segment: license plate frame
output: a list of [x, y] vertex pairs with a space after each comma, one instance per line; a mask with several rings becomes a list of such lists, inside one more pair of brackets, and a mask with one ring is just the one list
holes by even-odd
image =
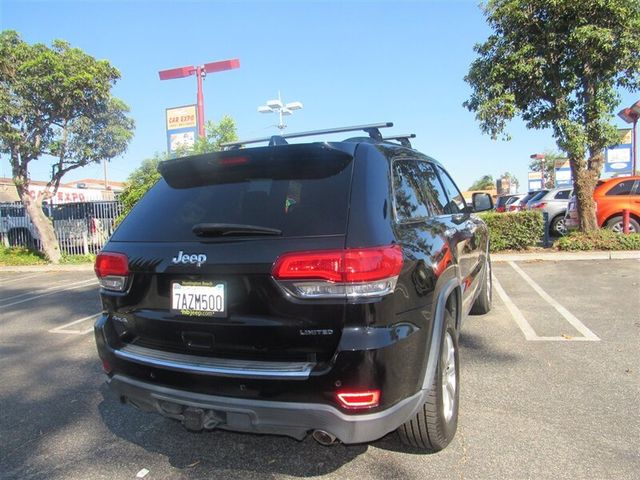
[[[177, 280], [171, 282], [170, 303], [170, 309], [174, 313], [186, 316], [197, 317], [214, 317], [223, 318], [227, 317], [227, 286], [226, 282], [218, 281], [197, 281]], [[202, 307], [204, 302], [207, 308], [195, 308], [199, 306]], [[214, 308], [208, 308], [210, 304]]]

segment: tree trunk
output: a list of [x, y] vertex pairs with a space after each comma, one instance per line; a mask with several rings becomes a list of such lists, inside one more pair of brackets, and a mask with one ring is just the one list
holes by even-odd
[[41, 200], [41, 196], [37, 195], [35, 200], [31, 199], [28, 193], [19, 187], [18, 193], [35, 229], [45, 255], [50, 262], [56, 264], [60, 263], [61, 257], [60, 248], [55, 233], [52, 222], [45, 214], [42, 208]]
[[577, 201], [577, 207], [580, 223], [580, 230], [584, 232], [592, 232], [597, 230], [598, 226], [596, 218], [595, 205], [593, 198], [593, 192], [598, 178], [592, 169], [586, 168], [584, 160], [578, 160], [571, 158], [570, 160], [573, 176], [574, 191]]

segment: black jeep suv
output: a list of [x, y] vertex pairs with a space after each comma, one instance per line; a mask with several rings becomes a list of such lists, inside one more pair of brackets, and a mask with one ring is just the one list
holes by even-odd
[[[176, 419], [192, 430], [219, 428], [243, 432], [281, 434], [301, 439], [310, 433], [321, 444], [369, 442], [397, 429], [403, 442], [428, 452], [442, 449], [451, 441], [457, 426], [459, 387], [458, 334], [467, 313], [486, 313], [491, 306], [491, 270], [487, 227], [472, 212], [493, 208], [490, 196], [478, 193], [470, 207], [440, 163], [410, 148], [406, 138], [383, 139], [376, 127], [392, 124], [359, 126], [371, 135], [338, 142], [286, 144], [285, 136], [272, 137], [269, 147], [244, 148], [232, 144], [224, 151], [164, 161], [158, 166], [163, 178], [144, 196], [118, 228], [95, 262], [104, 313], [95, 325], [96, 343], [110, 385], [123, 402]], [[350, 131], [357, 127], [326, 131]]]

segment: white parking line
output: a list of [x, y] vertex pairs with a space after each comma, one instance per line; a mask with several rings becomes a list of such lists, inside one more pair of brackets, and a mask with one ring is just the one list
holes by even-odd
[[[515, 304], [508, 295], [497, 279], [493, 274], [493, 284], [498, 294], [505, 305], [510, 312], [516, 323], [523, 333], [526, 340], [531, 341], [599, 341], [600, 339], [575, 317], [572, 317], [581, 324], [590, 334], [589, 336], [585, 335], [581, 337], [563, 336], [538, 336], [524, 316], [520, 309]], [[558, 304], [561, 309], [572, 316], [565, 308]], [[536, 292], [541, 293], [537, 290], [542, 290], [538, 285]], [[545, 297], [551, 298], [543, 291]], [[529, 278], [534, 284], [535, 282]], [[552, 298], [551, 300], [557, 304]]]
[[493, 285], [504, 304], [510, 312], [516, 323], [523, 333], [526, 340], [535, 340], [539, 338], [520, 310], [519, 309], [506, 293], [501, 285], [495, 275], [493, 275]]
[[93, 331], [93, 324], [88, 328], [80, 330], [74, 329], [68, 330], [68, 327], [90, 320], [94, 319], [101, 315], [101, 313], [97, 313], [68, 323], [47, 331], [50, 333], [65, 334], [84, 335], [89, 333]]
[[[61, 288], [53, 287], [56, 288], [52, 291], [47, 291], [47, 293], [36, 294], [29, 297], [18, 300], [10, 303], [0, 304], [0, 309], [3, 308], [9, 307], [29, 301], [39, 298], [52, 295], [63, 292], [77, 289], [96, 284], [97, 285], [97, 281], [93, 279], [80, 282], [69, 284], [67, 288]], [[24, 295], [19, 295], [19, 297], [24, 296]], [[15, 297], [9, 297], [12, 298], [17, 298]]]
[[89, 279], [73, 283], [69, 283], [68, 280], [61, 281], [57, 282], [46, 288], [43, 288], [32, 291], [28, 291], [23, 293], [4, 298], [0, 298], [0, 303], [5, 302], [19, 298], [32, 295], [38, 294], [50, 291], [61, 288], [67, 286], [72, 286], [76, 284], [88, 281]]
[[42, 276], [46, 275], [46, 272], [42, 273], [35, 273], [18, 277], [12, 277], [8, 279], [6, 279], [0, 280], [0, 286], [1, 286], [19, 281], [24, 280], [38, 276]]
[[515, 271], [548, 303], [579, 332], [582, 334], [585, 340], [598, 341], [601, 339], [596, 335], [577, 318], [548, 294], [534, 281], [519, 267], [514, 262], [510, 261], [508, 262]]

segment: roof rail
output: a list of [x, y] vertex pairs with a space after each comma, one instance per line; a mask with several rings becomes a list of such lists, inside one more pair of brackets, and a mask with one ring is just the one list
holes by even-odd
[[411, 143], [409, 139], [416, 138], [416, 134], [404, 134], [402, 135], [397, 135], [393, 136], [383, 137], [382, 141], [398, 141], [403, 147], [412, 148], [412, 147]]
[[371, 124], [347, 127], [340, 127], [336, 128], [312, 131], [296, 133], [291, 133], [280, 135], [276, 135], [269, 137], [223, 143], [221, 146], [224, 149], [230, 149], [239, 148], [244, 145], [256, 143], [269, 142], [269, 146], [288, 144], [286, 139], [329, 134], [356, 131], [364, 131], [369, 134], [369, 137], [377, 141], [382, 141], [383, 138], [378, 129], [383, 128], [393, 127], [393, 122], [385, 122], [383, 123]]

